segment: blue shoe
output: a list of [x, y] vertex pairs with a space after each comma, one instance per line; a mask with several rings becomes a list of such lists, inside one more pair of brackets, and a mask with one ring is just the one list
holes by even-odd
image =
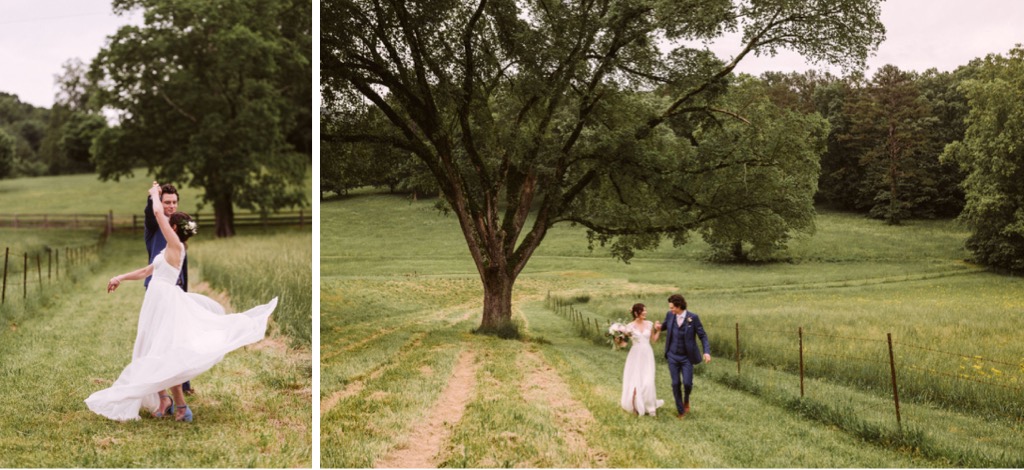
[[192, 422], [193, 420], [193, 413], [191, 409], [190, 409], [188, 405], [184, 406], [185, 410], [185, 414], [181, 417], [175, 417], [175, 421]]
[[173, 397], [166, 395], [159, 396], [161, 402], [163, 398], [169, 398], [171, 401], [171, 405], [164, 409], [164, 410], [153, 413], [153, 416], [157, 418], [161, 418], [168, 415], [173, 415], [175, 408], [174, 404]]

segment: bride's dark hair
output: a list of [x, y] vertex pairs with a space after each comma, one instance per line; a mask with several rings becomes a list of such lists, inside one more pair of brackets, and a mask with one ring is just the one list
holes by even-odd
[[173, 227], [181, 242], [185, 242], [190, 238], [197, 233], [197, 224], [187, 213], [181, 212], [176, 212], [169, 217], [169, 224]]
[[645, 308], [645, 305], [641, 303], [637, 303], [632, 306], [631, 312], [634, 319], [638, 318]]

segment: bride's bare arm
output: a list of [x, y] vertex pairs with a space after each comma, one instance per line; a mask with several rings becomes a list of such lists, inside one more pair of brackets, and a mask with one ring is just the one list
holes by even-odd
[[[154, 214], [162, 234], [167, 242], [166, 247], [165, 258], [170, 265], [175, 266], [180, 266], [182, 246], [177, 234], [171, 226], [167, 215], [161, 210], [154, 210]], [[149, 191], [151, 198], [155, 201], [160, 201], [162, 197], [160, 187], [155, 181]]]
[[657, 342], [658, 338], [659, 338], [661, 329], [661, 325], [660, 322], [655, 322], [654, 326], [653, 327], [653, 331], [650, 342], [653, 343]]
[[148, 266], [123, 274], [115, 276], [108, 281], [107, 292], [110, 293], [117, 289], [122, 281], [127, 280], [139, 280], [144, 279], [152, 274], [153, 270], [153, 265], [148, 265]]

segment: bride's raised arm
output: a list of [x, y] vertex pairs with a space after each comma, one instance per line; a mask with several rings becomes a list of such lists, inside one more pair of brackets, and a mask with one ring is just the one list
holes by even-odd
[[[182, 244], [176, 232], [169, 222], [168, 216], [161, 210], [154, 210], [154, 214], [156, 218], [158, 225], [166, 241], [166, 245], [165, 260], [172, 266], [179, 266], [181, 261]], [[154, 181], [152, 186], [149, 191], [151, 198], [155, 201], [161, 201], [162, 196], [160, 187], [158, 183]]]
[[653, 343], [657, 342], [658, 338], [659, 338], [661, 329], [661, 325], [660, 321], [655, 321], [652, 327], [653, 332], [651, 337], [650, 342]]

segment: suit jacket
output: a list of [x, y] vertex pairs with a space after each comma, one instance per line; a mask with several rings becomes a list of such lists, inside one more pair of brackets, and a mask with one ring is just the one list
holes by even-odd
[[[153, 201], [149, 197], [144, 212], [144, 240], [147, 248], [149, 264], [152, 264], [153, 260], [166, 246], [166, 240], [160, 229], [153, 210]], [[179, 274], [178, 284], [184, 291], [188, 292], [187, 285], [188, 278], [187, 269], [187, 258], [182, 261], [182, 268]], [[148, 289], [151, 276], [145, 279], [144, 284]]]
[[666, 317], [662, 324], [662, 330], [667, 332], [665, 344], [665, 355], [666, 359], [669, 357], [670, 349], [673, 342], [677, 335], [681, 335], [683, 341], [686, 349], [686, 356], [692, 364], [696, 365], [703, 361], [702, 354], [698, 348], [696, 340], [699, 336], [703, 349], [703, 354], [710, 354], [710, 348], [708, 339], [698, 315], [692, 312], [684, 311], [683, 327], [679, 327], [676, 323], [676, 315], [670, 311], [666, 313]]

